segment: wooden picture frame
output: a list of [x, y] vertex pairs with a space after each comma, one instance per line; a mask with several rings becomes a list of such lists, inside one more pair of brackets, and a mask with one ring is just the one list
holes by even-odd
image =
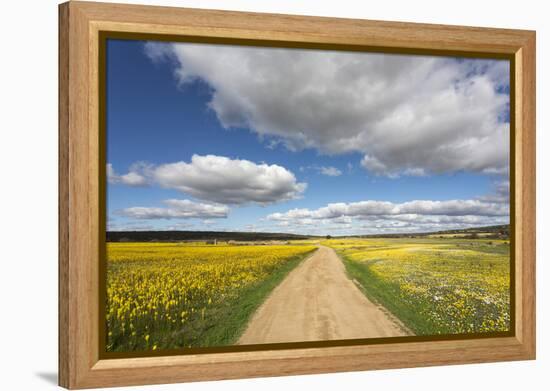
[[[59, 384], [69, 389], [303, 374], [534, 359], [535, 355], [535, 32], [531, 31], [282, 15], [82, 2], [70, 2], [59, 5]], [[192, 37], [194, 41], [205, 42], [225, 40], [271, 46], [291, 46], [405, 53], [440, 53], [479, 57], [497, 57], [510, 59], [512, 66], [510, 95], [513, 101], [509, 122], [513, 125], [511, 190], [512, 194], [511, 217], [515, 222], [512, 234], [515, 265], [512, 275], [515, 292], [513, 334], [507, 337], [401, 342], [357, 345], [128, 358], [101, 359], [98, 341], [100, 337], [99, 281], [102, 271], [98, 260], [102, 253], [100, 233], [105, 222], [101, 217], [104, 160], [100, 128], [101, 116], [99, 59], [101, 54], [100, 35], [105, 31], [116, 33], [156, 34], [169, 38]]]

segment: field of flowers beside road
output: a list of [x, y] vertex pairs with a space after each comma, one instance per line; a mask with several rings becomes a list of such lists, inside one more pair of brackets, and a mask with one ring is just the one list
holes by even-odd
[[253, 245], [247, 246], [168, 243], [107, 243], [107, 300], [106, 307], [107, 351], [134, 351], [194, 347], [222, 346], [235, 343], [251, 315], [267, 296], [299, 262], [317, 249], [311, 245]]
[[[339, 259], [333, 254], [336, 269], [327, 268], [326, 257], [311, 263], [311, 272], [298, 275], [294, 269], [322, 244], [335, 250], [345, 266], [341, 275], [355, 281], [369, 299], [394, 315], [414, 335], [454, 334], [507, 331], [510, 327], [510, 249], [508, 240], [455, 237], [424, 238], [345, 238], [292, 241], [285, 244], [244, 242], [213, 244], [199, 243], [123, 242], [107, 244], [106, 325], [107, 334], [106, 349], [111, 352], [125, 352], [193, 347], [227, 346], [237, 343], [256, 311], [269, 295], [291, 272], [300, 287], [312, 294], [313, 305], [303, 305], [304, 315], [330, 319], [336, 324], [358, 310], [351, 309], [348, 300], [339, 300], [330, 308], [330, 299], [341, 284], [332, 288], [325, 282], [334, 280]], [[292, 318], [284, 311], [293, 302], [276, 307], [268, 315], [285, 326]], [[350, 322], [364, 328], [364, 335], [373, 334], [366, 322]], [[372, 303], [361, 309], [370, 313], [369, 320], [376, 307]], [[357, 288], [350, 281], [348, 289], [341, 292], [344, 296]], [[289, 295], [295, 295], [297, 290], [293, 288]]]
[[507, 331], [510, 327], [510, 249], [508, 240], [486, 239], [442, 238], [433, 239], [419, 238], [374, 238], [370, 239], [338, 239], [326, 240], [323, 244], [334, 248], [344, 262], [349, 275], [359, 283], [368, 297], [387, 308], [417, 335], [426, 335]]

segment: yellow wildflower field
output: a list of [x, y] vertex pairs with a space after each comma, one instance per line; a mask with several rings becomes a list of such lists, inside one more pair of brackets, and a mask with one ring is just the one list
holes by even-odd
[[254, 310], [283, 277], [308, 254], [315, 250], [315, 246], [301, 245], [265, 245], [247, 246], [165, 243], [107, 243], [107, 282], [106, 307], [107, 351], [126, 351], [168, 349], [172, 348], [218, 346], [234, 343]]
[[509, 242], [505, 240], [449, 238], [434, 239], [414, 238], [370, 238], [366, 239], [333, 239], [322, 243], [334, 248], [343, 260], [350, 275], [359, 282], [368, 296], [386, 307], [417, 335], [426, 335], [507, 331], [510, 327], [510, 255]]

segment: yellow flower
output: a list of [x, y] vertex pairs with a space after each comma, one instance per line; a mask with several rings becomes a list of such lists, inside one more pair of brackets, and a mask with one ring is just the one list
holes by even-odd
[[378, 284], [364, 284], [365, 289], [374, 294], [381, 293], [388, 296], [393, 304], [412, 313], [418, 313], [424, 321], [432, 325], [430, 330], [422, 329], [423, 334], [447, 334], [499, 331], [507, 331], [510, 325], [510, 250], [508, 241], [481, 239], [463, 239], [456, 237], [449, 238], [418, 238], [334, 239], [322, 243], [334, 248], [347, 263], [365, 271]]
[[[163, 329], [162, 336], [174, 336], [172, 343], [175, 347], [185, 341], [185, 345], [200, 346], [200, 340], [189, 340], [187, 333], [208, 324], [211, 315], [204, 310], [208, 306], [222, 305], [239, 296], [243, 289], [266, 279], [275, 271], [296, 257], [305, 255], [316, 248], [309, 243], [284, 245], [240, 246], [222, 244], [215, 247], [199, 243], [107, 243], [107, 327], [109, 334], [109, 348], [115, 350], [135, 350], [146, 349], [149, 344], [149, 336], [156, 340], [156, 333]], [[132, 337], [133, 332], [144, 335], [144, 339]], [[184, 323], [193, 326], [183, 328]]]

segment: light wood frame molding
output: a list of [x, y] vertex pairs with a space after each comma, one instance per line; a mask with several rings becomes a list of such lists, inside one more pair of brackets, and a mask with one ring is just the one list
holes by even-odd
[[[304, 374], [531, 359], [535, 357], [535, 32], [531, 31], [283, 15], [70, 1], [59, 5], [59, 384], [69, 389], [269, 376]], [[511, 218], [515, 219], [514, 240], [515, 267], [513, 285], [515, 289], [515, 335], [509, 337], [275, 350], [114, 359], [100, 359], [99, 348], [98, 280], [99, 236], [99, 192], [102, 188], [99, 127], [99, 77], [98, 72], [99, 36], [101, 31], [165, 34], [169, 36], [188, 36], [212, 39], [236, 39], [253, 40], [270, 46], [282, 43], [318, 46], [342, 45], [360, 50], [380, 50], [407, 53], [429, 53], [436, 51], [478, 56], [505, 56], [514, 63], [510, 92], [515, 104], [511, 113], [514, 151], [511, 155], [513, 161]]]

